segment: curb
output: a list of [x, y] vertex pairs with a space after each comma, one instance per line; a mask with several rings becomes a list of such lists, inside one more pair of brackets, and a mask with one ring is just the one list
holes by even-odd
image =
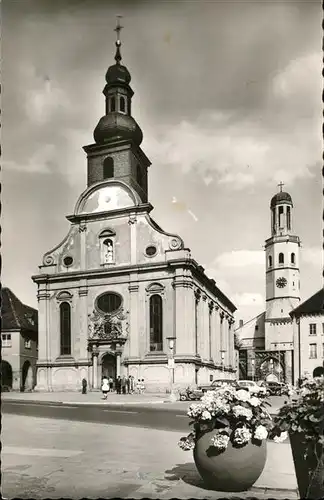
[[13, 399], [2, 399], [2, 403], [6, 402], [25, 405], [32, 404], [37, 404], [41, 406], [53, 405], [62, 406], [72, 406], [76, 405], [83, 406], [95, 406], [99, 405], [106, 406], [120, 406], [135, 405], [142, 406], [148, 405], [169, 403], [169, 401], [109, 401], [105, 400], [97, 401], [89, 401], [91, 402], [83, 401], [55, 401], [51, 400], [45, 401], [33, 400]]

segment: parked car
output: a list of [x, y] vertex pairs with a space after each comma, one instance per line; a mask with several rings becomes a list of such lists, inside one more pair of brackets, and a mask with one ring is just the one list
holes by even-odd
[[251, 393], [261, 396], [266, 396], [268, 393], [267, 388], [263, 386], [258, 384], [254, 381], [248, 380], [239, 380], [238, 379], [237, 384], [239, 388], [247, 390]]
[[226, 379], [216, 379], [218, 380], [214, 380], [211, 384], [199, 386], [199, 389], [203, 391], [204, 392], [215, 390], [225, 384], [226, 386], [226, 384], [237, 388], [237, 382], [236, 380]]

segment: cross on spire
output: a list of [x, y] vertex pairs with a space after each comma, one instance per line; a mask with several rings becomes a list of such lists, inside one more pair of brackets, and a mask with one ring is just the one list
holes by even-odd
[[116, 32], [117, 38], [117, 42], [120, 42], [120, 32], [123, 28], [124, 27], [120, 25], [120, 19], [124, 16], [118, 15], [117, 14], [116, 28], [113, 30]]
[[278, 186], [280, 190], [280, 192], [282, 192], [282, 188], [284, 185], [285, 184], [281, 181], [278, 185]]

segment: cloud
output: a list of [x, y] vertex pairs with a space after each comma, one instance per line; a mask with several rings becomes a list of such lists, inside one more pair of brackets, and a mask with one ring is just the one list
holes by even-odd
[[245, 268], [248, 266], [264, 266], [264, 252], [256, 250], [237, 250], [235, 251], [226, 252], [216, 257], [214, 264], [216, 267], [223, 268]]
[[239, 294], [235, 294], [234, 293], [233, 300], [237, 307], [247, 307], [251, 306], [255, 307], [260, 306], [260, 307], [264, 306], [264, 297], [259, 293], [252, 293], [244, 292], [246, 293]]
[[[291, 122], [289, 133], [282, 125], [276, 130], [272, 130], [272, 123], [268, 127], [254, 119], [235, 120], [231, 114], [207, 112], [192, 122], [183, 120], [175, 126], [166, 126], [155, 136], [147, 136], [148, 149], [153, 161], [180, 170], [184, 174], [192, 173], [201, 177], [202, 182], [208, 185], [213, 180], [230, 190], [241, 190], [251, 185], [259, 185], [281, 180], [292, 185], [297, 179], [310, 178], [314, 175], [313, 170], [318, 163], [320, 156], [320, 145], [314, 125], [314, 121], [310, 124], [305, 120], [291, 128]], [[297, 144], [303, 144], [302, 148], [296, 147]], [[153, 126], [146, 129], [157, 129]]]
[[25, 163], [20, 162], [11, 160], [7, 160], [3, 161], [4, 170], [11, 170], [22, 171], [30, 173], [44, 173], [42, 174], [50, 173], [55, 165], [55, 157], [56, 149], [53, 144], [45, 144], [40, 147]]
[[301, 258], [303, 262], [316, 266], [323, 264], [323, 254], [324, 250], [319, 247], [305, 247], [301, 249]]

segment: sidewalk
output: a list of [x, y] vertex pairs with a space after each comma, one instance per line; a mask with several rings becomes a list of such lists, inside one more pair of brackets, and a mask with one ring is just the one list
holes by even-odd
[[268, 455], [265, 469], [257, 482], [249, 492], [235, 493], [217, 492], [205, 489], [194, 464], [192, 452], [184, 452], [176, 445], [182, 433], [174, 431], [165, 431], [139, 428], [121, 427], [90, 423], [29, 417], [4, 413], [2, 419], [2, 490], [3, 498], [69, 498], [74, 499], [85, 498], [156, 498], [167, 499], [176, 498], [185, 499], [193, 498], [210, 500], [223, 498], [240, 499], [256, 498], [261, 500], [269, 498], [298, 500], [297, 487], [291, 453], [290, 445], [282, 444], [268, 443]]
[[45, 393], [39, 392], [5, 392], [1, 394], [2, 400], [10, 400], [36, 402], [60, 403], [65, 404], [71, 403], [78, 404], [136, 404], [140, 403], [149, 404], [163, 403], [164, 401], [168, 401], [168, 395], [161, 393], [155, 394], [151, 393], [139, 394], [124, 394], [119, 395], [114, 392], [108, 393], [107, 400], [104, 400], [101, 391], [95, 391], [84, 394], [80, 392], [49, 392]]

